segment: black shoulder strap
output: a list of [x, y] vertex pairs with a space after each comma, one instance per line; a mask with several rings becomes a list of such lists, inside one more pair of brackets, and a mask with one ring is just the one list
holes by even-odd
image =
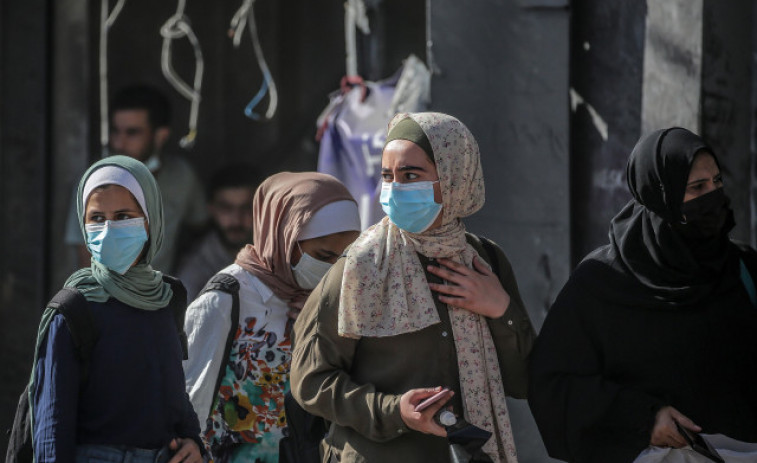
[[466, 233], [466, 239], [487, 262], [491, 266], [492, 270], [497, 276], [499, 279], [499, 261], [497, 253], [497, 245], [487, 238], [480, 235], [476, 235], [471, 233]]
[[[89, 363], [97, 336], [94, 324], [86, 298], [75, 288], [63, 288], [55, 294], [46, 306], [46, 310], [51, 310], [63, 315], [74, 344], [77, 358], [80, 364], [80, 387], [84, 385], [88, 377]], [[19, 399], [12, 427], [9, 431], [10, 435], [6, 452], [6, 463], [32, 462], [33, 458], [31, 407], [32, 405], [29, 401], [29, 393], [30, 383], [28, 383]], [[47, 333], [41, 333], [44, 337]]]
[[169, 275], [162, 274], [163, 281], [171, 285], [173, 296], [170, 302], [170, 307], [173, 313], [177, 331], [181, 344], [184, 361], [188, 359], [188, 343], [186, 334], [184, 330], [186, 307], [187, 309], [187, 291], [183, 284], [179, 279]]
[[63, 315], [70, 333], [80, 362], [81, 374], [81, 384], [85, 383], [88, 377], [89, 364], [98, 335], [86, 298], [81, 292], [73, 288], [63, 288], [48, 302], [47, 307], [56, 310]]
[[224, 273], [218, 273], [212, 277], [201, 291], [200, 295], [210, 291], [216, 290], [224, 292], [232, 296], [232, 304], [229, 331], [227, 335], [223, 359], [224, 363], [220, 366], [214, 389], [213, 401], [211, 403], [211, 409], [208, 413], [208, 417], [212, 412], [212, 405], [219, 390], [222, 379], [223, 379], [231, 350], [239, 324], [239, 292], [240, 286], [238, 281], [234, 276]]
[[31, 415], [31, 405], [29, 401], [29, 391], [30, 385], [27, 384], [18, 401], [17, 408], [12, 427], [7, 432], [9, 436], [6, 453], [5, 463], [24, 463], [33, 461], [33, 455]]
[[496, 246], [492, 241], [487, 238], [482, 236], [478, 236], [483, 248], [488, 256], [490, 265], [494, 273], [499, 277], [499, 261], [497, 253]]

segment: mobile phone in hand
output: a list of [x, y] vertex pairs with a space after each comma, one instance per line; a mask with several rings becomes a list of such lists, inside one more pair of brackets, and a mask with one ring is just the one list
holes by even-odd
[[419, 412], [429, 407], [429, 406], [443, 398], [449, 390], [448, 388], [443, 388], [442, 390], [435, 394], [425, 399], [416, 406], [414, 411]]
[[680, 435], [681, 434], [692, 449], [713, 461], [720, 463], [724, 463], [723, 459], [707, 440], [703, 438], [700, 434], [684, 427], [674, 420], [677, 429]]

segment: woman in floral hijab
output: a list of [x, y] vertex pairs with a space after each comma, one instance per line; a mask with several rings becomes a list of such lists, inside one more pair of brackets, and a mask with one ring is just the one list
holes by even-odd
[[[305, 409], [334, 423], [324, 442], [326, 462], [333, 453], [341, 461], [449, 461], [446, 431], [437, 420], [442, 407], [493, 434], [484, 446], [485, 457], [500, 463], [517, 461], [504, 394], [525, 396], [525, 364], [534, 336], [508, 261], [497, 246], [490, 262], [496, 262], [496, 274], [480, 256], [480, 240], [466, 232], [461, 219], [474, 213], [484, 204], [484, 185], [477, 143], [468, 129], [456, 118], [440, 113], [399, 114], [391, 121], [382, 159], [382, 207], [389, 216], [363, 233], [310, 297], [295, 327], [296, 342], [292, 368], [292, 393]], [[450, 390], [440, 400], [421, 412], [414, 407], [444, 387]]]

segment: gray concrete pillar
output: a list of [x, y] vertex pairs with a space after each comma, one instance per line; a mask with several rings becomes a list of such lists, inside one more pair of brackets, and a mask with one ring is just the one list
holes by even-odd
[[[429, 4], [430, 54], [433, 58], [432, 109], [456, 116], [468, 126], [479, 143], [486, 184], [486, 203], [483, 209], [465, 221], [468, 230], [488, 237], [500, 244], [511, 262], [524, 300], [535, 326], [540, 327], [549, 307], [566, 280], [570, 270], [570, 235], [568, 125], [568, 86], [569, 14], [567, 1], [543, 0], [502, 0], [494, 2], [462, 2], [454, 0], [431, 0]], [[550, 462], [525, 400], [508, 400], [520, 462]]]
[[641, 125], [643, 135], [663, 127], [680, 126], [699, 134], [702, 58], [702, 22], [703, 0], [648, 0], [645, 38]]
[[648, 0], [645, 38], [641, 125], [643, 134], [665, 127], [681, 126], [701, 135], [709, 142], [720, 161], [727, 193], [732, 200], [737, 226], [732, 235], [736, 239], [749, 242], [751, 234], [751, 175], [750, 130], [753, 108], [751, 100], [752, 22], [754, 4], [753, 0], [737, 0], [726, 2], [715, 0]]
[[68, 212], [78, 180], [90, 163], [90, 127], [100, 119], [97, 113], [90, 114], [91, 95], [97, 95], [98, 83], [92, 81], [92, 66], [97, 66], [98, 62], [92, 60], [92, 51], [97, 49], [98, 45], [91, 32], [99, 27], [90, 23], [90, 11], [93, 6], [99, 11], [99, 2], [92, 6], [89, 1], [69, 0], [59, 0], [52, 3], [52, 50], [54, 58], [51, 70], [51, 94], [52, 98], [51, 119], [51, 147], [50, 170], [55, 173], [50, 179], [50, 188], [53, 193], [50, 198], [51, 223], [57, 224], [49, 238], [51, 264], [49, 288], [51, 295], [62, 286], [66, 279], [78, 267], [74, 249], [64, 244], [63, 238]]

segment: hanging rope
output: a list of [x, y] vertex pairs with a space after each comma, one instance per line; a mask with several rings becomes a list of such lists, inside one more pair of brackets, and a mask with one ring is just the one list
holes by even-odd
[[118, 0], [112, 12], [108, 13], [109, 7], [109, 0], [101, 0], [101, 7], [100, 30], [99, 53], [99, 79], [100, 101], [100, 132], [101, 156], [106, 157], [109, 153], [109, 125], [108, 102], [108, 83], [107, 46], [108, 32], [122, 10], [126, 0]]
[[[191, 27], [188, 19], [184, 13], [187, 0], [179, 0], [176, 13], [166, 21], [160, 30], [163, 41], [161, 60], [161, 67], [164, 76], [181, 95], [191, 102], [190, 113], [188, 127], [188, 133], [180, 141], [180, 145], [184, 148], [189, 149], [193, 147], [197, 133], [197, 122], [201, 97], [201, 92], [204, 62], [198, 39]], [[177, 74], [172, 65], [172, 40], [184, 38], [185, 36], [193, 47], [195, 58], [195, 71], [192, 88]]]
[[233, 31], [233, 44], [236, 49], [240, 46], [242, 36], [244, 32], [245, 25], [247, 25], [250, 33], [257, 62], [263, 75], [263, 81], [258, 92], [247, 105], [244, 110], [244, 114], [249, 118], [255, 120], [260, 120], [261, 116], [253, 110], [260, 102], [268, 91], [269, 93], [269, 103], [268, 108], [264, 116], [264, 120], [271, 120], [276, 111], [278, 100], [277, 88], [271, 74], [262, 51], [256, 25], [253, 6], [255, 0], [244, 0], [242, 4], [233, 17], [230, 26]]
[[360, 29], [362, 33], [366, 35], [370, 33], [370, 29], [365, 5], [362, 0], [347, 0], [344, 5], [345, 9], [345, 38], [346, 60], [346, 76], [350, 77], [359, 76], [357, 62], [356, 27]]

